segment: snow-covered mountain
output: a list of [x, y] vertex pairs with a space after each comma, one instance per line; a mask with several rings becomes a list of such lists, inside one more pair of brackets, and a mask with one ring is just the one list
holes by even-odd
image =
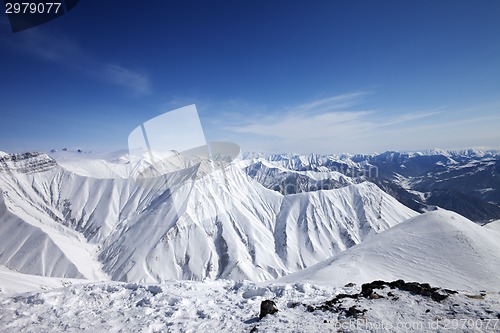
[[283, 194], [292, 194], [322, 190], [335, 189], [359, 182], [358, 180], [347, 176], [339, 172], [327, 170], [317, 171], [310, 170], [304, 171], [289, 169], [277, 163], [262, 158], [256, 159], [251, 159], [240, 162], [240, 166], [243, 166], [246, 173], [265, 187], [279, 192]]
[[500, 232], [492, 227], [480, 226], [453, 212], [442, 210], [436, 210], [412, 218], [321, 263], [280, 279], [281, 282], [306, 282], [324, 285], [342, 285], [352, 282], [360, 284], [376, 280], [390, 281], [400, 279], [429, 283], [440, 287], [463, 290], [481, 290], [496, 291], [500, 290], [500, 281], [497, 276], [500, 271]]
[[[385, 157], [355, 155], [331, 156], [250, 155], [222, 169], [200, 176], [196, 165], [152, 179], [131, 178], [130, 160], [122, 153], [107, 155], [61, 152], [49, 155], [36, 153], [16, 154], [0, 153], [0, 326], [7, 331], [183, 331], [306, 331], [413, 332], [448, 330], [450, 325], [461, 324], [457, 331], [498, 331], [499, 317], [500, 228], [497, 220], [481, 226], [455, 213], [439, 209], [421, 215], [403, 205], [370, 180], [404, 200], [409, 198], [426, 208], [433, 192], [420, 192], [412, 188], [445, 170], [425, 186], [450, 185], [453, 178], [482, 180], [495, 191], [496, 156], [471, 152], [456, 153], [433, 151], [425, 154], [403, 155], [387, 153]], [[258, 320], [261, 300], [274, 299], [279, 312]], [[378, 289], [368, 295], [365, 283], [381, 279], [403, 287]], [[387, 176], [372, 176], [384, 166]], [[397, 172], [389, 171], [398, 163], [403, 166]], [[412, 288], [427, 288], [425, 292], [414, 292]], [[390, 284], [379, 280], [375, 285]]]
[[245, 154], [247, 173], [266, 187], [284, 193], [310, 191], [322, 188], [328, 189], [337, 187], [346, 181], [340, 176], [332, 177], [328, 180], [315, 177], [313, 173], [339, 173], [356, 182], [367, 180], [374, 183], [412, 209], [423, 212], [430, 206], [437, 206], [454, 211], [476, 222], [484, 222], [500, 218], [500, 154], [496, 151], [483, 152], [478, 150], [446, 151], [436, 149], [423, 152], [405, 153], [395, 152], [367, 155], [312, 155], [280, 154], [275, 155], [263, 154]]
[[[84, 166], [88, 159], [67, 159], [62, 166], [46, 154], [3, 154], [0, 160], [1, 218], [0, 235], [0, 264], [23, 273], [51, 276], [128, 281], [156, 282], [171, 279], [192, 279], [197, 280], [222, 278], [264, 280], [280, 277], [315, 264], [399, 223], [417, 214], [369, 182], [356, 184], [346, 176], [338, 175], [331, 178], [347, 186], [336, 189], [286, 195], [265, 188], [246, 174], [242, 166], [232, 165], [195, 180], [196, 169], [189, 168], [157, 178], [154, 183], [141, 183], [129, 178], [120, 178], [120, 170], [128, 161], [119, 158], [104, 162], [91, 160], [89, 169]], [[87, 175], [76, 174], [81, 170], [86, 170]]]

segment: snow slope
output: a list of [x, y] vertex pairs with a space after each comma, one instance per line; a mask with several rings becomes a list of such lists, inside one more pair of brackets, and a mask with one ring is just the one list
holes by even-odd
[[119, 151], [108, 153], [82, 153], [71, 151], [60, 151], [50, 153], [49, 156], [56, 161], [58, 165], [65, 169], [78, 175], [96, 178], [127, 178], [131, 170], [128, 165], [129, 159], [126, 151]]
[[455, 213], [443, 210], [437, 210], [415, 217], [379, 234], [364, 242], [334, 257], [316, 265], [278, 280], [282, 282], [307, 282], [325, 285], [342, 285], [349, 282], [362, 283], [380, 279], [389, 281], [400, 279], [429, 283], [440, 287], [465, 290], [481, 290], [500, 291], [500, 281], [498, 277], [500, 270], [500, 232], [486, 229]]
[[79, 279], [55, 278], [33, 275], [23, 274], [9, 269], [4, 266], [0, 266], [0, 294], [7, 295], [13, 295], [28, 292], [36, 292], [46, 290], [56, 289], [76, 284], [89, 283], [89, 280]]
[[[320, 306], [340, 294], [353, 294], [359, 292], [359, 286], [352, 287], [330, 288], [300, 283], [276, 285], [219, 280], [202, 282], [190, 281], [174, 281], [156, 285], [109, 283], [75, 285], [55, 290], [0, 297], [0, 331], [5, 332], [209, 332], [250, 332], [255, 328], [260, 332], [477, 332], [499, 332], [500, 297], [499, 293], [457, 293], [438, 303], [429, 298], [396, 289], [377, 291], [385, 297], [378, 299], [361, 298], [357, 300], [347, 298], [341, 303], [346, 309], [353, 305], [360, 310], [367, 310], [361, 316], [348, 317], [344, 311], [309, 311], [309, 307]], [[261, 300], [272, 299], [278, 307], [278, 312], [259, 320], [259, 311]]]
[[46, 233], [42, 229], [31, 224], [22, 219], [8, 210], [1, 196], [0, 197], [0, 262], [12, 269], [32, 274], [44, 276], [54, 276], [83, 278], [84, 276], [70, 259], [66, 256], [64, 252], [49, 235], [50, 231]]
[[483, 227], [488, 229], [490, 230], [494, 230], [500, 233], [500, 220], [495, 220], [497, 221], [493, 221], [483, 226]]

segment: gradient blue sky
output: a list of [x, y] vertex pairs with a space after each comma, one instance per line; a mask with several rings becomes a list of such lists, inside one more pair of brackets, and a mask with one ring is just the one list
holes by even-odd
[[39, 27], [13, 34], [3, 13], [0, 17], [0, 151], [48, 150], [65, 147], [100, 151], [126, 148], [128, 134], [141, 123], [174, 108], [196, 103], [208, 141], [223, 140], [239, 143], [244, 151], [342, 153], [368, 153], [389, 150], [450, 149], [471, 147], [500, 148], [500, 1], [333, 1], [237, 0], [172, 1], [82, 0], [78, 6], [62, 17]]

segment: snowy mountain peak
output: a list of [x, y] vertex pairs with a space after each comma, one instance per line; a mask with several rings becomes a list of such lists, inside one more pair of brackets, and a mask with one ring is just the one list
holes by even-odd
[[58, 164], [45, 153], [33, 152], [27, 152], [29, 153], [24, 153], [8, 154], [0, 155], [0, 171], [6, 171], [10, 172], [14, 171], [22, 173], [31, 173], [45, 171], [54, 167]]
[[443, 210], [436, 210], [412, 218], [351, 248], [328, 260], [299, 272], [290, 275], [279, 281], [297, 281], [324, 284], [343, 285], [350, 282], [363, 283], [375, 280], [394, 280], [401, 279], [413, 281], [425, 282], [442, 287], [465, 290], [491, 290], [496, 291], [500, 289], [500, 282], [497, 278], [500, 267], [500, 232], [486, 229], [455, 213]]

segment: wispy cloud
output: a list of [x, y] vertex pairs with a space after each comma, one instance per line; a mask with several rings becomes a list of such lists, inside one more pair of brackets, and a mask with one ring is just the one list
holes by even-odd
[[137, 95], [143, 95], [151, 93], [151, 81], [147, 74], [124, 67], [115, 63], [99, 61], [96, 57], [87, 52], [75, 41], [60, 33], [48, 33], [40, 29], [31, 29], [15, 34], [10, 33], [6, 27], [8, 23], [6, 20], [0, 20], [0, 25], [4, 27], [0, 32], [0, 44], [12, 51], [18, 52], [36, 57], [52, 63], [61, 65], [83, 73], [86, 75], [129, 89]]
[[151, 84], [149, 79], [147, 75], [128, 69], [118, 65], [112, 65], [108, 64], [104, 65], [104, 69], [103, 76], [109, 81], [115, 84], [131, 88], [134, 91], [140, 94], [147, 94], [151, 92]]
[[237, 124], [228, 126], [227, 129], [233, 132], [246, 134], [257, 135], [272, 138], [288, 139], [293, 135], [294, 140], [299, 139], [326, 139], [337, 138], [353, 132], [359, 133], [367, 131], [375, 125], [366, 120], [375, 113], [370, 110], [354, 110], [353, 107], [360, 105], [367, 93], [361, 92], [356, 92], [316, 100], [272, 112], [267, 112], [266, 116], [261, 115], [254, 117], [250, 114], [245, 115], [245, 119], [240, 122], [244, 124]]
[[353, 92], [344, 94], [332, 96], [325, 98], [310, 101], [306, 103], [291, 107], [289, 111], [295, 113], [301, 113], [301, 112], [309, 114], [312, 113], [329, 112], [337, 110], [348, 109], [355, 106], [360, 104], [366, 96], [370, 94], [369, 92]]
[[441, 107], [434, 110], [426, 111], [415, 111], [411, 112], [402, 110], [397, 113], [401, 113], [400, 114], [393, 116], [389, 118], [387, 117], [376, 126], [380, 128], [387, 127], [391, 127], [395, 125], [407, 123], [408, 124], [413, 124], [418, 121], [437, 116], [445, 111], [445, 109]]
[[220, 139], [232, 141], [241, 145], [245, 151], [316, 153], [368, 153], [377, 151], [422, 149], [438, 147], [445, 149], [449, 148], [477, 146], [482, 145], [493, 146], [496, 139], [500, 143], [500, 136], [494, 128], [500, 126], [500, 116], [487, 115], [478, 118], [477, 109], [473, 112], [461, 112], [443, 107], [428, 109], [403, 108], [395, 110], [372, 109], [365, 106], [369, 104], [368, 92], [355, 92], [311, 101], [297, 105], [273, 110], [258, 107], [259, 112], [251, 112], [237, 113], [238, 117], [233, 116], [229, 121], [212, 124], [211, 133], [225, 133], [219, 135]]
[[309, 116], [302, 114], [296, 114], [292, 112], [281, 116], [271, 116], [263, 119], [259, 122], [255, 122], [249, 125], [229, 127], [227, 128], [234, 132], [252, 134], [264, 136], [271, 138], [289, 138], [293, 132], [294, 138], [330, 138], [340, 136], [346, 134], [355, 130], [359, 132], [369, 129], [370, 125], [364, 120], [371, 112], [367, 111], [339, 112], [341, 111], [317, 114]]

